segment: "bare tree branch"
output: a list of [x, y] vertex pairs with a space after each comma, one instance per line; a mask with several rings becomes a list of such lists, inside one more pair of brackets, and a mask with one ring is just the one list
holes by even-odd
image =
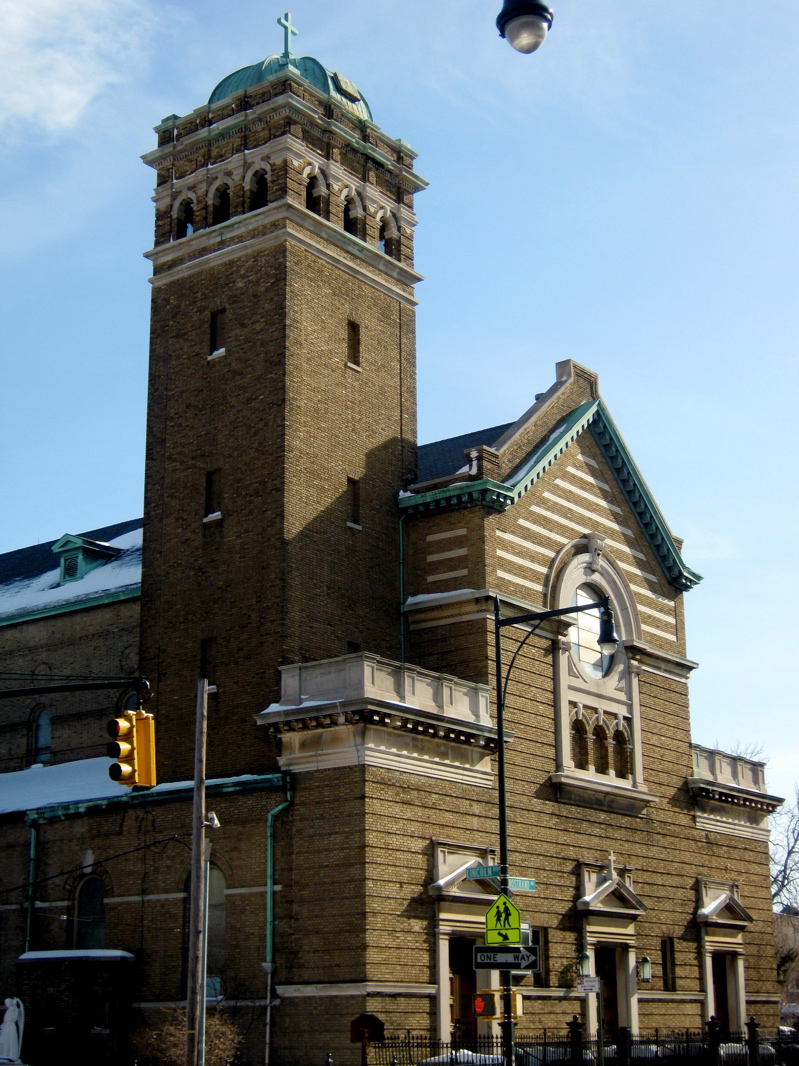
[[799, 907], [799, 785], [793, 803], [784, 805], [771, 819], [771, 881], [772, 899], [775, 907]]

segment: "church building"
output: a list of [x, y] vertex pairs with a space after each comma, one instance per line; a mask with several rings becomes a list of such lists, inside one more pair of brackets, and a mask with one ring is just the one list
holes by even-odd
[[[220, 824], [210, 837], [207, 996], [244, 1034], [240, 1062], [293, 1066], [359, 1063], [361, 1031], [422, 1034], [446, 1041], [499, 1032], [495, 1022], [475, 1016], [474, 993], [498, 986], [498, 972], [473, 968], [498, 883], [473, 871], [498, 862], [495, 605], [503, 618], [610, 600], [620, 641], [613, 656], [597, 648], [598, 610], [502, 628], [510, 872], [536, 886], [513, 896], [537, 965], [513, 977], [523, 1007], [517, 1032], [564, 1031], [574, 1014], [596, 1031], [597, 1000], [576, 987], [581, 955], [603, 982], [605, 1031], [700, 1028], [713, 1015], [730, 1031], [754, 1014], [764, 1028], [776, 1027], [778, 1010], [766, 819], [782, 802], [767, 792], [763, 764], [691, 741], [683, 599], [698, 583], [600, 394], [597, 373], [567, 359], [517, 419], [418, 447], [416, 431], [414, 196], [425, 189], [410, 145], [381, 131], [359, 86], [313, 58], [293, 56], [291, 19], [286, 15], [284, 51], [226, 76], [196, 111], [163, 119], [145, 162], [156, 174], [144, 516], [0, 556], [0, 635], [6, 688], [27, 689], [0, 701], [0, 989], [26, 1004], [25, 1062], [49, 1064], [56, 1049], [80, 1047], [91, 1062], [125, 1061], [128, 1033], [185, 1001], [195, 703], [197, 678], [209, 680], [207, 792]], [[138, 676], [148, 679], [156, 725], [158, 784], [134, 791], [109, 779], [105, 724], [134, 692]], [[87, 689], [88, 679], [118, 678], [117, 690]]]

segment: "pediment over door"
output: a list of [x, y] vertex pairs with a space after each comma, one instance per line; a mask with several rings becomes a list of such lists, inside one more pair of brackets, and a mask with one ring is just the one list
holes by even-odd
[[586, 916], [625, 919], [631, 922], [646, 913], [647, 907], [632, 889], [632, 869], [615, 866], [615, 858], [612, 854], [607, 865], [592, 863], [581, 863], [581, 894], [576, 903], [577, 909]]
[[742, 930], [752, 923], [753, 918], [738, 899], [738, 885], [713, 881], [701, 881], [699, 887], [699, 903], [696, 913], [697, 922], [707, 927], [721, 927]]
[[646, 912], [646, 907], [633, 891], [628, 889], [620, 880], [606, 884], [591, 896], [580, 898], [577, 903], [578, 910], [594, 915], [611, 915], [615, 917], [638, 918]]
[[494, 866], [497, 861], [496, 852], [491, 848], [434, 840], [433, 845], [433, 879], [428, 888], [429, 894], [435, 898], [452, 902], [477, 904], [485, 908], [499, 895], [498, 880], [488, 877], [477, 880], [467, 878], [467, 871], [473, 868]]

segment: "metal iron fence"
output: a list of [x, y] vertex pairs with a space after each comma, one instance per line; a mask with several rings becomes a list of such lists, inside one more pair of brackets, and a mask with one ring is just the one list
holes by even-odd
[[[606, 1039], [600, 1050], [596, 1037], [585, 1036], [580, 1022], [575, 1019], [564, 1031], [545, 1031], [535, 1034], [517, 1033], [514, 1039], [515, 1066], [639, 1066], [654, 1066], [655, 1060], [667, 1060], [663, 1066], [799, 1066], [799, 1030], [783, 1028], [773, 1034], [761, 1033], [755, 1020], [751, 1019], [743, 1033], [726, 1033], [713, 1018], [702, 1032], [654, 1030], [635, 1034], [622, 1027], [613, 1039]], [[409, 1032], [390, 1036], [369, 1047], [368, 1060], [371, 1066], [503, 1066], [502, 1037], [461, 1037], [451, 1043]]]

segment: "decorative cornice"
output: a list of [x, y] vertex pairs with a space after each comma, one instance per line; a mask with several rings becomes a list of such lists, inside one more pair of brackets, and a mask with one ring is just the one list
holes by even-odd
[[[171, 142], [144, 154], [141, 159], [154, 168], [168, 161], [178, 144], [182, 148], [187, 146], [198, 147], [207, 141], [215, 141], [255, 121], [259, 122], [273, 111], [282, 109], [293, 112], [300, 119], [312, 120], [316, 125], [362, 153], [376, 160], [388, 170], [401, 174], [405, 180], [412, 180], [419, 189], [426, 188], [428, 183], [406, 167], [398, 163], [375, 145], [367, 142], [334, 119], [326, 117], [322, 112], [291, 92], [281, 92], [244, 111], [237, 111], [182, 138], [180, 142]], [[407, 144], [389, 136], [372, 121], [356, 120], [363, 130], [379, 137], [392, 152], [414, 159], [418, 154]], [[320, 106], [324, 106], [328, 98], [297, 72], [288, 68], [268, 80], [293, 82], [318, 99]], [[170, 124], [174, 129], [190, 118], [204, 119], [215, 112], [231, 106], [236, 97], [247, 94], [245, 89], [215, 103], [212, 107], [204, 106]], [[168, 126], [160, 124], [154, 128], [157, 133]]]
[[590, 425], [591, 432], [627, 500], [670, 583], [683, 591], [688, 591], [702, 580], [702, 576], [686, 566], [672, 535], [643, 478], [607, 410], [601, 400], [596, 402], [596, 413]]
[[767, 814], [773, 813], [785, 802], [782, 798], [710, 779], [692, 777], [687, 780], [687, 787], [695, 799], [709, 800], [741, 808], [747, 808]]
[[[152, 286], [158, 287], [177, 277], [184, 277], [284, 243], [292, 243], [308, 251], [410, 307], [418, 303], [409, 293], [415, 283], [423, 279], [421, 275], [285, 198], [258, 211], [235, 217], [228, 222], [198, 232], [181, 240], [158, 246], [143, 254], [164, 270], [150, 279]], [[279, 221], [297, 225], [296, 229], [285, 226], [259, 236], [248, 236], [249, 232]], [[199, 256], [173, 266], [170, 262], [193, 253]], [[237, 242], [221, 246], [223, 241], [232, 237]]]
[[472, 723], [449, 717], [439, 716], [388, 701], [382, 702], [371, 698], [367, 700], [332, 701], [327, 704], [264, 712], [256, 717], [258, 724], [265, 725], [271, 735], [329, 729], [346, 725], [374, 725], [411, 735], [468, 745], [478, 745], [490, 752], [496, 751], [496, 728], [492, 725]]
[[483, 506], [500, 512], [506, 510], [514, 501], [511, 486], [488, 479], [479, 480], [462, 482], [418, 494], [414, 493], [400, 496], [398, 501], [401, 510], [410, 516], [459, 510], [477, 506]]

